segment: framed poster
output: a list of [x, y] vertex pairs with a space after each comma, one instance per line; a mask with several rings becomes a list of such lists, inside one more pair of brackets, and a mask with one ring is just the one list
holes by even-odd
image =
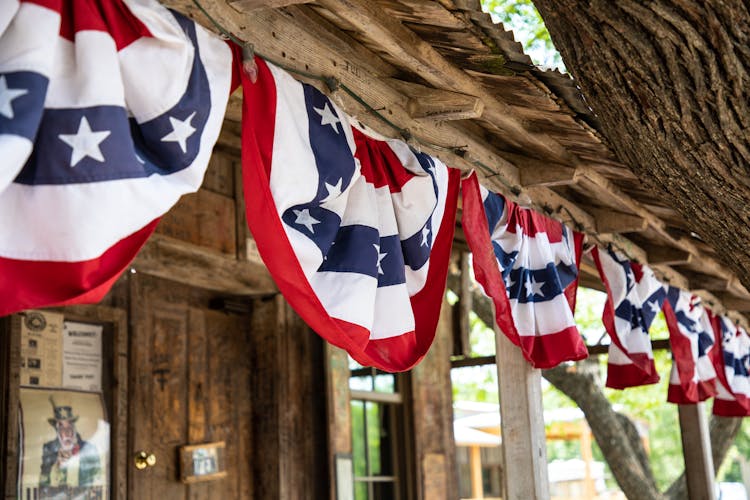
[[56, 499], [105, 500], [108, 495], [110, 430], [101, 394], [70, 390], [21, 387], [19, 391], [20, 412], [19, 471], [19, 498]]
[[204, 481], [208, 481], [225, 478], [227, 474], [225, 463], [225, 441], [183, 446], [180, 449], [180, 473], [182, 482], [189, 483]]

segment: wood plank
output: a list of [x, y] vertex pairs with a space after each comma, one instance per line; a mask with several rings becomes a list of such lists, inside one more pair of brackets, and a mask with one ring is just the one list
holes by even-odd
[[548, 500], [550, 496], [547, 472], [546, 447], [541, 388], [541, 370], [532, 368], [523, 357], [519, 349], [495, 326], [498, 378], [500, 394], [500, 406], [504, 464], [503, 475], [504, 499], [513, 500]]
[[19, 424], [18, 419], [19, 397], [18, 389], [20, 384], [21, 350], [21, 326], [22, 316], [17, 314], [4, 319], [6, 328], [3, 332], [4, 336], [3, 344], [6, 349], [4, 367], [6, 375], [4, 379], [5, 384], [3, 388], [5, 405], [3, 409], [5, 413], [4, 418], [0, 420], [5, 424], [1, 432], [6, 436], [5, 444], [4, 485], [4, 497], [8, 500], [17, 498], [17, 486], [19, 455]]
[[715, 500], [714, 470], [708, 426], [704, 403], [687, 405], [678, 404], [678, 409], [685, 466], [685, 477], [687, 478], [688, 494], [690, 500]]
[[460, 287], [461, 285], [458, 307], [459, 315], [458, 328], [460, 336], [461, 353], [466, 356], [471, 355], [470, 334], [471, 330], [470, 319], [470, 314], [473, 310], [473, 295], [470, 265], [471, 255], [467, 252], [461, 252], [460, 259]]
[[[188, 319], [190, 332], [187, 349], [188, 376], [187, 385], [187, 444], [196, 444], [213, 440], [209, 437], [208, 428], [207, 401], [212, 399], [212, 388], [209, 384], [207, 338], [206, 323], [204, 312], [200, 309], [191, 307], [188, 312]], [[187, 492], [190, 500], [209, 500], [214, 490], [211, 483], [198, 483], [187, 484]]]
[[347, 352], [326, 342], [324, 348], [324, 354], [326, 361], [327, 422], [328, 431], [329, 461], [329, 468], [330, 500], [335, 500], [342, 497], [337, 495], [336, 488], [335, 454], [352, 454], [352, 426], [349, 383], [350, 369], [349, 371]]
[[596, 209], [592, 208], [588, 210], [595, 217], [597, 231], [601, 233], [618, 233], [639, 232], [645, 230], [648, 225], [647, 220], [639, 216], [625, 213], [609, 209]]
[[451, 306], [444, 300], [441, 309], [437, 332], [432, 346], [422, 362], [413, 369], [410, 382], [411, 402], [415, 425], [413, 432], [414, 445], [417, 473], [417, 487], [416, 498], [427, 500], [434, 498], [458, 498], [458, 487], [455, 475], [455, 442], [453, 432], [453, 416], [450, 371], [450, 359], [452, 348], [452, 315]]
[[237, 155], [235, 154], [219, 150], [221, 151], [214, 151], [211, 156], [202, 186], [202, 189], [234, 199], [235, 193], [234, 162]]
[[275, 8], [284, 7], [290, 5], [309, 2], [314, 0], [228, 0], [229, 5], [241, 12], [248, 12], [262, 8]]
[[730, 283], [727, 279], [700, 273], [691, 273], [686, 275], [689, 280], [690, 290], [706, 290], [712, 292], [725, 292], [729, 290]]
[[253, 463], [254, 491], [257, 498], [323, 498], [327, 496], [329, 475], [326, 436], [320, 429], [326, 429], [325, 382], [322, 340], [312, 332], [279, 296], [272, 299], [255, 301], [250, 335], [253, 348], [249, 351], [253, 400]]
[[161, 235], [155, 234], [149, 239], [131, 266], [137, 271], [205, 289], [240, 295], [264, 295], [276, 293], [277, 289], [266, 267], [257, 263], [237, 261], [234, 257], [225, 257], [209, 250]]
[[389, 83], [408, 97], [406, 108], [410, 116], [415, 119], [423, 119], [437, 121], [457, 120], [479, 118], [484, 110], [484, 103], [477, 97], [461, 93], [428, 87], [417, 84], [395, 79], [389, 79]]
[[567, 185], [576, 183], [579, 177], [579, 171], [574, 167], [570, 167], [559, 165], [545, 167], [519, 167], [521, 186], [554, 186]]
[[721, 301], [724, 306], [729, 310], [734, 310], [740, 312], [750, 312], [750, 300], [736, 297], [727, 293], [719, 293], [717, 295]]
[[645, 245], [644, 248], [648, 255], [648, 261], [652, 264], [677, 265], [685, 265], [693, 262], [694, 258], [693, 254], [681, 249], [669, 246]]
[[533, 156], [575, 164], [576, 160], [557, 142], [542, 134], [531, 134], [509, 111], [508, 106], [500, 102], [472, 77], [443, 57], [437, 50], [399, 22], [366, 0], [318, 0], [318, 4], [323, 6], [353, 25], [371, 40], [376, 40], [380, 49], [391, 55], [402, 65], [421, 75], [425, 80], [436, 87], [463, 93], [477, 97], [482, 100], [485, 106], [484, 117], [510, 137]]
[[235, 203], [233, 197], [224, 196], [202, 188], [196, 193], [185, 195], [180, 200], [161, 220], [155, 232], [181, 240], [225, 254], [236, 256], [236, 234]]

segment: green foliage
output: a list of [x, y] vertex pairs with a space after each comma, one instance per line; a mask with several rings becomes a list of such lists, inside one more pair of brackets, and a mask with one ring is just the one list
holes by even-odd
[[502, 22], [506, 29], [513, 30], [517, 41], [522, 43], [525, 51], [532, 59], [535, 64], [546, 66], [557, 67], [564, 70], [562, 59], [552, 43], [550, 36], [539, 13], [534, 6], [531, 0], [481, 0], [483, 9], [493, 15], [496, 21]]

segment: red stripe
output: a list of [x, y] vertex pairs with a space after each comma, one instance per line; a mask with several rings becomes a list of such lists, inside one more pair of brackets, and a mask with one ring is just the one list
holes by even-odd
[[694, 384], [693, 377], [696, 369], [695, 360], [693, 359], [692, 348], [690, 340], [681, 333], [679, 327], [675, 314], [668, 300], [664, 300], [663, 311], [669, 332], [670, 343], [673, 355], [673, 363], [676, 364], [681, 385], [686, 388]]
[[517, 225], [523, 229], [524, 234], [532, 237], [539, 233], [546, 233], [548, 239], [550, 243], [557, 243], [563, 241], [563, 226], [559, 221], [555, 220], [533, 210], [521, 207], [506, 198], [506, 207], [508, 215], [507, 224], [507, 231], [515, 234]]
[[472, 172], [467, 178], [462, 181], [462, 224], [467, 243], [472, 253], [473, 268], [476, 280], [481, 284], [485, 292], [492, 300], [495, 306], [496, 323], [503, 333], [515, 344], [520, 346], [520, 340], [512, 316], [512, 311], [503, 279], [493, 250], [486, 216], [476, 173]]
[[368, 183], [373, 184], [375, 188], [388, 186], [391, 193], [401, 192], [403, 186], [416, 176], [405, 169], [392, 169], [389, 165], [400, 164], [400, 160], [386, 142], [372, 139], [368, 137], [360, 131], [352, 128], [356, 147], [355, 155], [361, 162], [361, 173]]
[[270, 174], [274, 137], [274, 127], [277, 96], [273, 76], [265, 62], [257, 58], [258, 80], [253, 85], [245, 73], [240, 71], [244, 93], [242, 139], [243, 182], [248, 223], [262, 257], [281, 292], [290, 305], [310, 327], [330, 343], [346, 350], [358, 363], [390, 371], [408, 370], [422, 359], [433, 339], [439, 315], [447, 272], [447, 264], [452, 241], [458, 190], [458, 171], [449, 171], [451, 182], [443, 220], [434, 247], [425, 289], [412, 298], [416, 327], [415, 331], [388, 339], [369, 341], [369, 330], [330, 316], [310, 286], [287, 238], [270, 191]]
[[[640, 365], [631, 364], [621, 365], [608, 363], [606, 387], [617, 389], [622, 389], [647, 385], [658, 383], [660, 379], [655, 367], [653, 360], [649, 360], [650, 371], [644, 371]], [[641, 356], [648, 358], [644, 353]]]
[[565, 288], [564, 293], [569, 304], [571, 311], [575, 314], [577, 297], [577, 291], [580, 274], [580, 263], [583, 251], [582, 252], [583, 246], [584, 234], [579, 232], [573, 231], [573, 247], [575, 254], [575, 259], [576, 269], [579, 270], [574, 281], [572, 282]]
[[49, 9], [59, 13], [61, 12], [63, 0], [21, 0], [20, 4], [21, 3], [26, 3], [35, 4]]
[[712, 412], [714, 415], [728, 417], [741, 417], [750, 416], [750, 410], [737, 402], [738, 401], [733, 401], [716, 398], [713, 405]]
[[462, 182], [462, 207], [463, 211], [462, 224], [469, 247], [473, 255], [473, 266], [475, 277], [495, 304], [496, 322], [501, 331], [515, 344], [521, 347], [522, 354], [532, 366], [539, 368], [551, 368], [565, 361], [574, 361], [584, 359], [589, 355], [576, 326], [570, 327], [558, 333], [535, 336], [520, 336], [515, 326], [510, 302], [491, 242], [486, 215], [476, 174], [473, 173]]
[[693, 382], [687, 386], [673, 384], [669, 384], [667, 401], [676, 404], [694, 404], [699, 402], [698, 396], [697, 387]]
[[113, 39], [118, 51], [126, 47], [141, 37], [152, 37], [150, 31], [139, 19], [132, 14], [122, 0], [66, 0], [63, 4], [60, 31], [60, 36], [73, 42], [76, 33], [89, 30], [107, 32]]
[[86, 261], [70, 262], [29, 261], [0, 258], [0, 317], [26, 309], [56, 305], [65, 305], [97, 302], [103, 298], [120, 275], [129, 265], [158, 224], [158, 218], [142, 229], [118, 242], [98, 258]]
[[565, 361], [578, 361], [588, 357], [588, 352], [580, 334], [574, 325], [556, 333], [532, 336], [520, 336], [520, 344], [525, 356], [534, 368], [546, 369], [554, 367]]

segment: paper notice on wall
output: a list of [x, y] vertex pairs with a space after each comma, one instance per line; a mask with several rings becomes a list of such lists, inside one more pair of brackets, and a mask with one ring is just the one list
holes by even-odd
[[62, 373], [62, 346], [63, 314], [37, 311], [28, 311], [22, 316], [21, 335], [21, 358], [20, 383], [24, 386], [59, 387], [61, 383]]
[[63, 341], [62, 387], [69, 389], [76, 389], [88, 391], [101, 391], [102, 383], [102, 337], [103, 327], [98, 325], [66, 321], [64, 324]]

